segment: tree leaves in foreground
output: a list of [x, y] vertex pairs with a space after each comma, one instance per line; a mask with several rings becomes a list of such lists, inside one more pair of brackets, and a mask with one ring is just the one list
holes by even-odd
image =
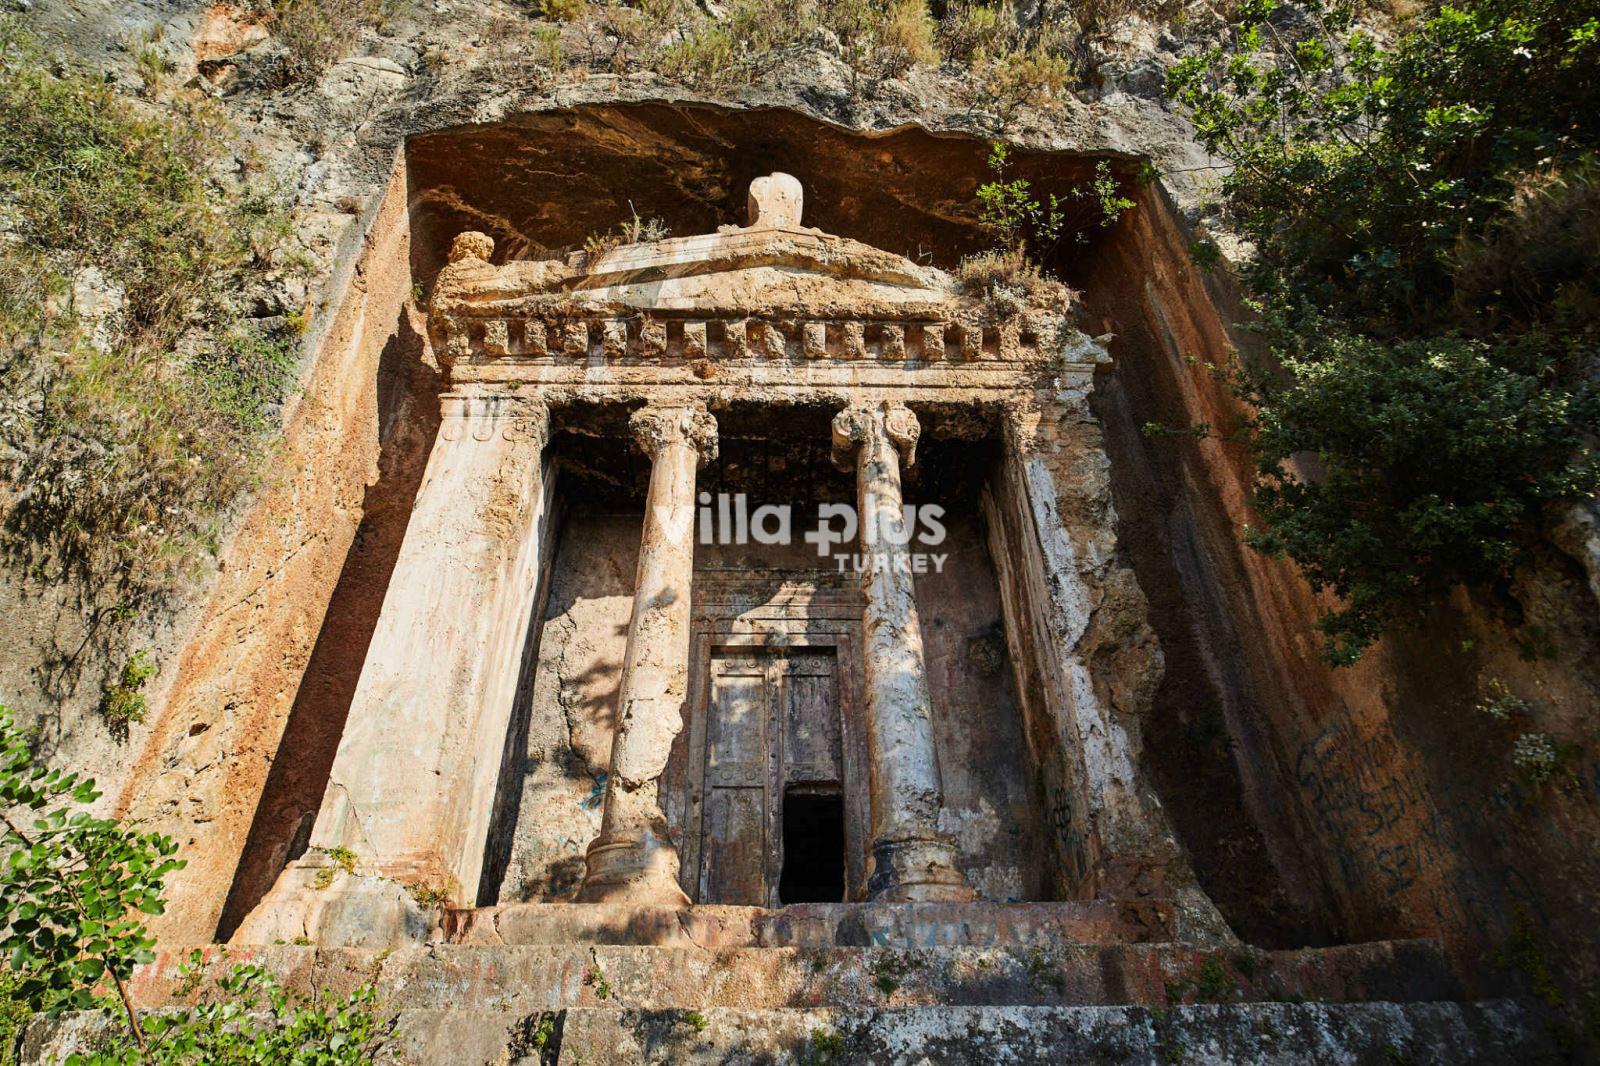
[[1459, 583], [1484, 583], [1506, 574], [1525, 554], [1555, 504], [1593, 494], [1598, 483], [1591, 435], [1600, 421], [1594, 385], [1600, 330], [1600, 2], [1486, 0], [1432, 9], [1382, 45], [1356, 25], [1348, 9], [1316, 1], [1245, 0], [1228, 43], [1181, 62], [1169, 76], [1169, 94], [1191, 108], [1201, 143], [1234, 166], [1221, 188], [1232, 222], [1256, 244], [1256, 256], [1244, 272], [1271, 358], [1236, 369], [1239, 392], [1253, 405], [1260, 529], [1247, 531], [1256, 548], [1293, 558], [1317, 587], [1337, 593], [1343, 605], [1321, 620], [1331, 661], [1352, 662], [1387, 626]]
[[[327, 996], [315, 1005], [285, 990], [259, 965], [238, 965], [220, 979], [202, 1004], [139, 1017], [125, 987], [136, 966], [152, 961], [154, 944], [142, 917], [162, 913], [164, 878], [184, 865], [170, 837], [137, 831], [89, 812], [99, 794], [92, 781], [39, 763], [8, 709], [0, 705], [0, 971], [0, 989], [8, 1001], [0, 1016], [0, 1062], [6, 1062], [28, 1013], [58, 1015], [67, 1010], [105, 1010], [114, 1021], [104, 1046], [91, 1055], [70, 1057], [70, 1064], [173, 1064], [349, 1066], [373, 1061], [389, 1030], [373, 1012], [375, 992], [366, 985], [345, 997]], [[197, 950], [188, 962], [197, 985], [203, 961]]]

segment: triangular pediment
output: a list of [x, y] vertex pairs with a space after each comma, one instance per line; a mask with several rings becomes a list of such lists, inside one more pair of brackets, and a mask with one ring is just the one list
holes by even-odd
[[714, 373], [711, 363], [800, 368], [857, 362], [891, 374], [934, 367], [940, 374], [960, 365], [1044, 367], [1059, 360], [1091, 363], [1101, 357], [1054, 307], [1000, 307], [967, 292], [948, 274], [887, 251], [800, 224], [801, 186], [789, 175], [775, 174], [752, 182], [748, 226], [723, 226], [718, 232], [625, 245], [598, 254], [574, 253], [562, 259], [492, 264], [493, 241], [483, 233], [459, 234], [433, 293], [429, 331], [444, 366], [481, 368], [477, 374], [528, 375], [516, 366], [582, 364], [586, 375], [606, 365], [700, 365], [701, 373]]
[[530, 312], [557, 299], [596, 309], [656, 311], [713, 315], [848, 315], [854, 317], [940, 316], [961, 302], [958, 286], [948, 274], [863, 243], [799, 225], [799, 195], [797, 182], [792, 190], [778, 187], [767, 204], [752, 191], [751, 223], [745, 227], [724, 226], [719, 232], [619, 246], [597, 256], [579, 251], [560, 261], [516, 262], [492, 267], [482, 255], [454, 254], [440, 285], [441, 302], [462, 309]]

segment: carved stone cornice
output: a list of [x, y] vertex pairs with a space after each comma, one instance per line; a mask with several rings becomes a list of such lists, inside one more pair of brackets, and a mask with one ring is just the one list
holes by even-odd
[[651, 405], [637, 411], [630, 417], [630, 428], [639, 447], [653, 459], [662, 447], [670, 443], [687, 443], [696, 449], [699, 465], [714, 461], [718, 454], [718, 435], [716, 422], [702, 403], [667, 406]]

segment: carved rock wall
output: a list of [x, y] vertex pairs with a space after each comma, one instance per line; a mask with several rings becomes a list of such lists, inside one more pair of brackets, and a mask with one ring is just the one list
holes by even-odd
[[[1574, 990], [1590, 984], [1600, 963], [1590, 931], [1599, 913], [1600, 854], [1587, 844], [1600, 829], [1600, 753], [1593, 714], [1600, 683], [1591, 650], [1600, 635], [1600, 620], [1581, 565], [1551, 550], [1494, 594], [1457, 597], [1370, 651], [1356, 667], [1335, 670], [1319, 661], [1312, 621], [1324, 605], [1290, 566], [1244, 548], [1238, 530], [1249, 522], [1249, 457], [1237, 442], [1142, 436], [1142, 424], [1232, 426], [1238, 408], [1203, 363], [1220, 360], [1237, 338], [1226, 324], [1244, 317], [1228, 273], [1201, 274], [1186, 258], [1189, 235], [1165, 198], [1153, 197], [1087, 280], [1090, 324], [1117, 330], [1116, 367], [1097, 392], [1096, 407], [1106, 426], [1123, 542], [1148, 596], [1168, 667], [1148, 722], [1153, 771], [1208, 887], [1245, 934], [1260, 942], [1320, 942], [1400, 935], [1440, 936], [1470, 972], [1486, 977], [1511, 937], [1526, 935], [1559, 983]], [[1547, 731], [1577, 752], [1562, 777], [1540, 786], [1520, 776], [1510, 757], [1517, 728]], [[1530, 704], [1531, 717], [1509, 729], [1475, 709], [1496, 681]]]

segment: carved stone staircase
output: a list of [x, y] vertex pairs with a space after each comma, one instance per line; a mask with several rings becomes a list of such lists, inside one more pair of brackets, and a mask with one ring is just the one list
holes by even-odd
[[[684, 911], [598, 906], [520, 905], [450, 915], [437, 942], [391, 950], [280, 945], [257, 949], [207, 949], [216, 971], [248, 958], [264, 962], [292, 988], [344, 991], [370, 980], [398, 1019], [391, 1050], [397, 1060], [420, 1064], [580, 1064], [689, 1063], [747, 1064], [1182, 1063], [1533, 1063], [1558, 1060], [1538, 1013], [1524, 1000], [1469, 998], [1432, 941], [1395, 941], [1292, 951], [1189, 947], [1165, 940], [1161, 907], [1067, 903], [795, 906], [776, 911], [736, 907], [699, 907]], [[186, 953], [171, 951], [136, 976], [135, 998], [154, 1008], [196, 994], [177, 974]], [[54, 1061], [93, 1035], [93, 1016], [36, 1026], [28, 1035], [28, 1061]]]

